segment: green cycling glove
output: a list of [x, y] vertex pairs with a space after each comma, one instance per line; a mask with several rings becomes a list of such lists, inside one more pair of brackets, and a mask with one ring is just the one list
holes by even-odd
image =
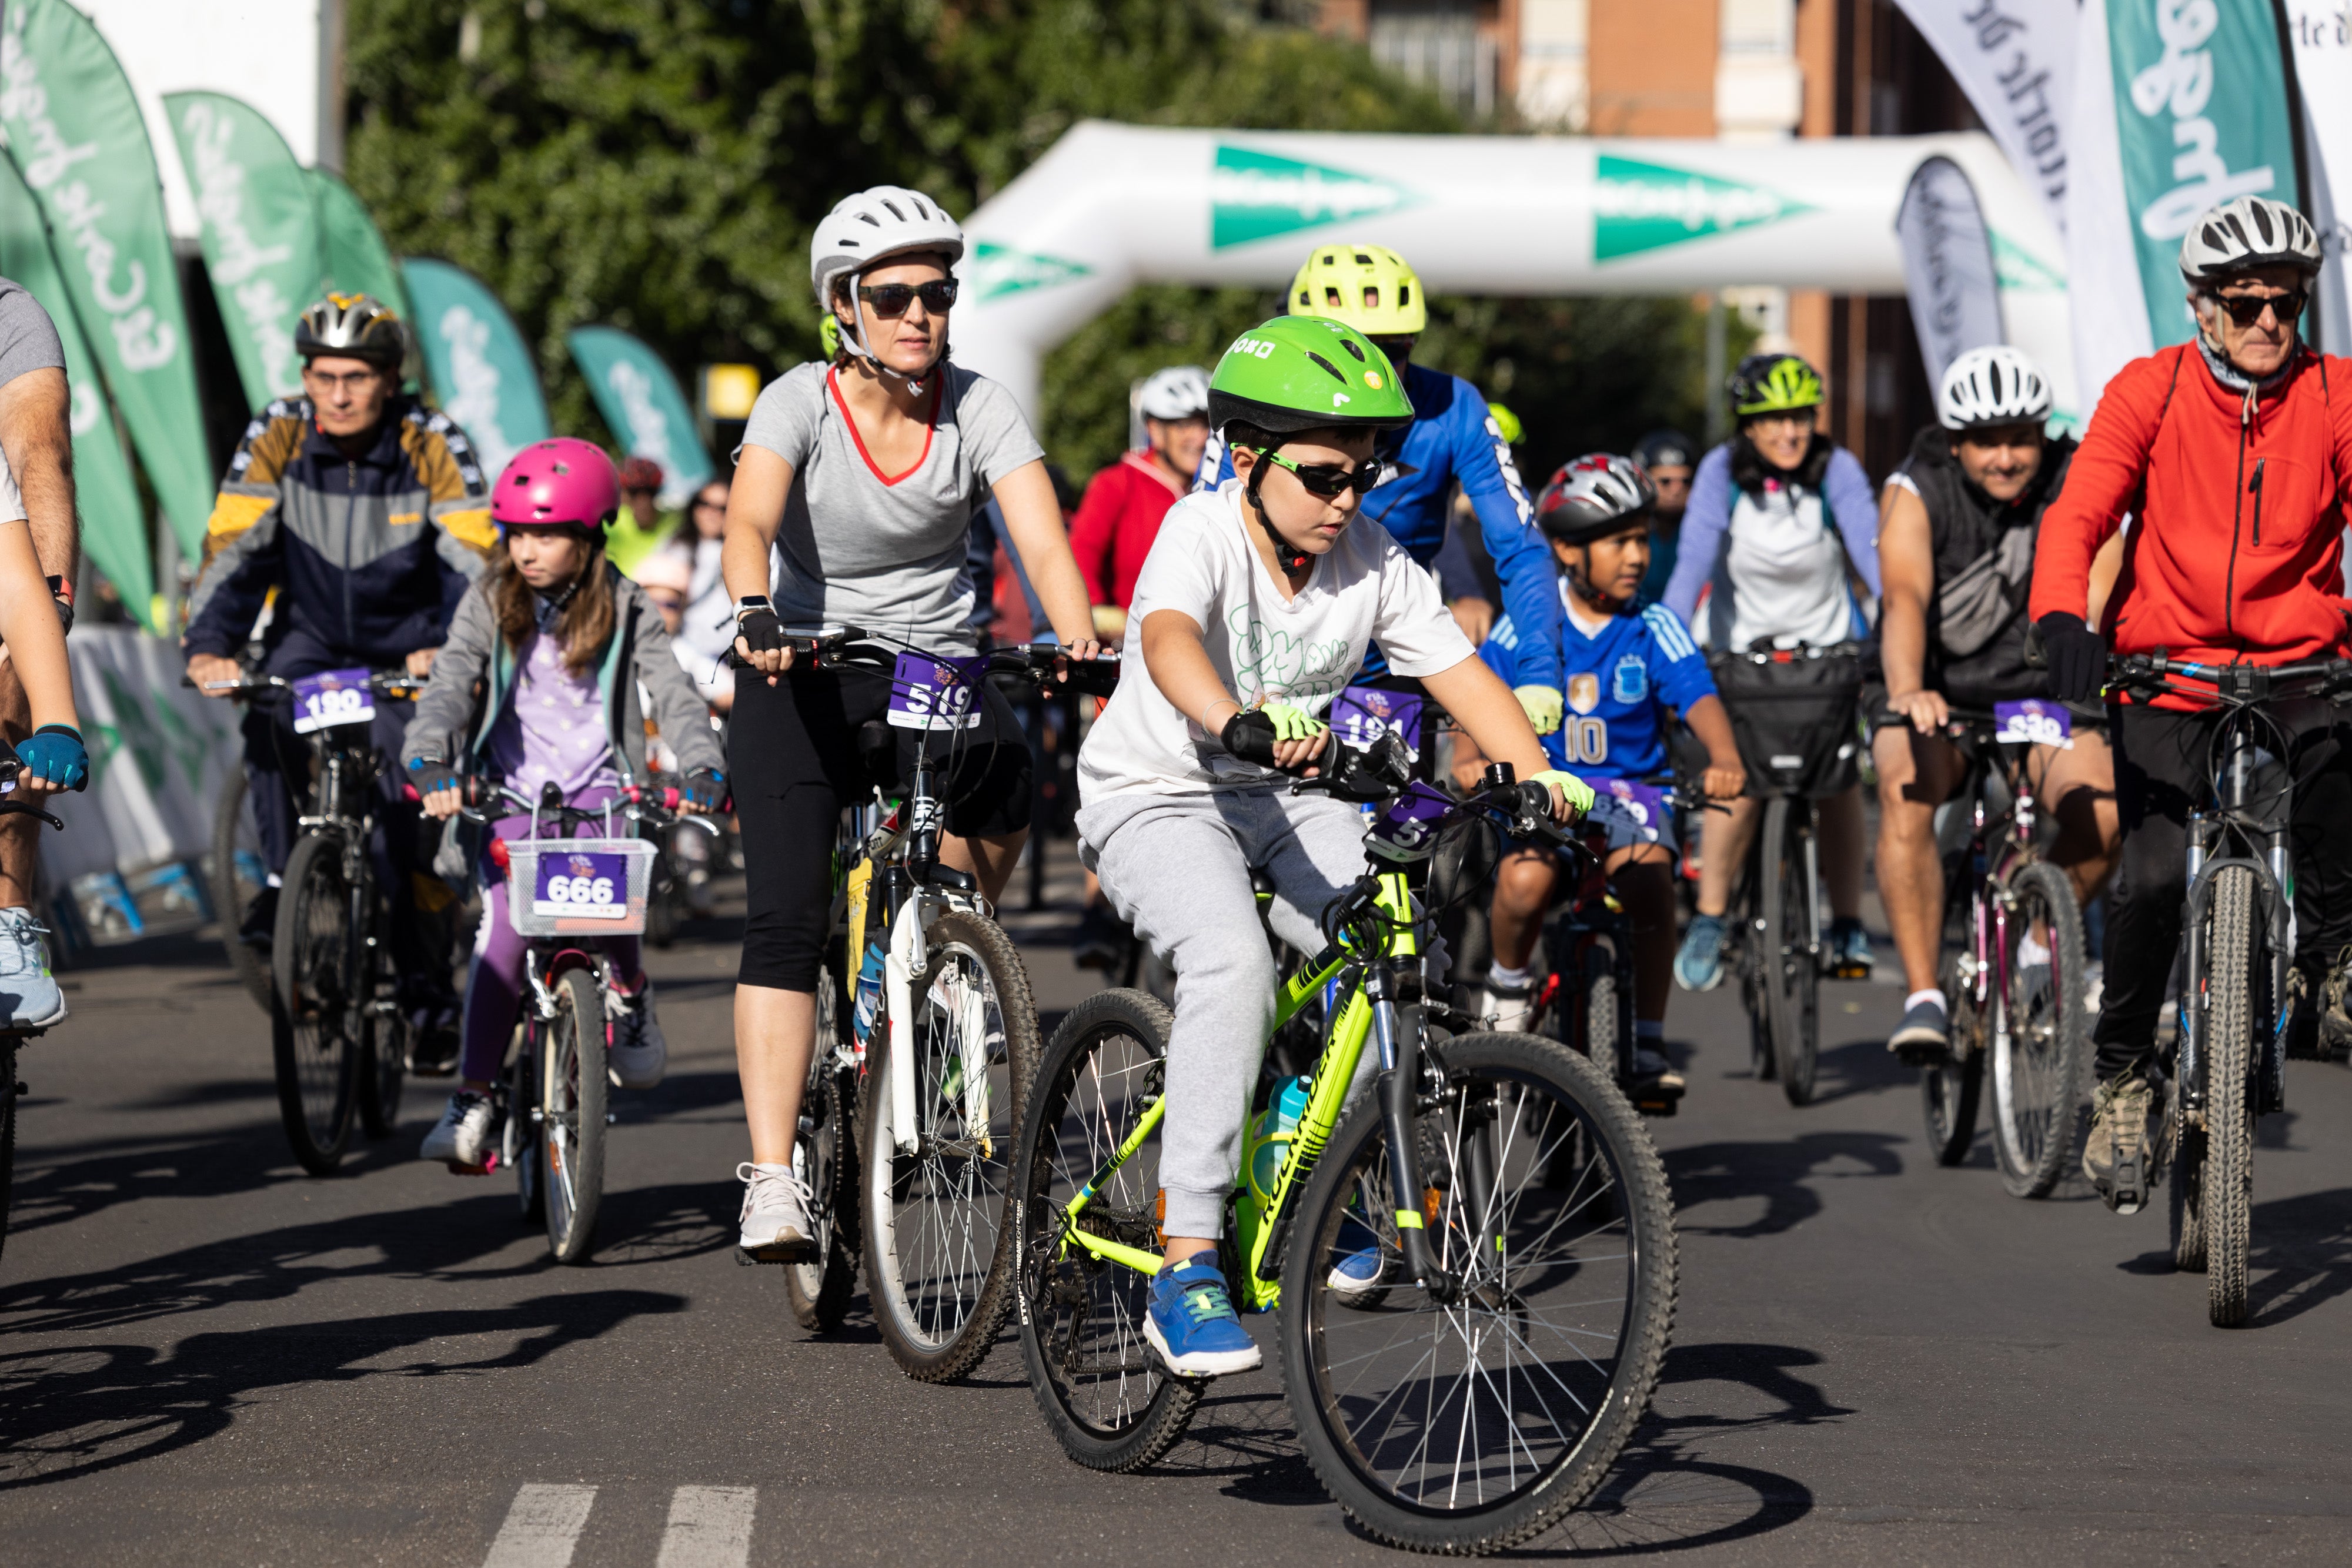
[[1304, 710], [1284, 704], [1268, 702], [1257, 709], [1274, 723], [1276, 742], [1312, 739], [1325, 733], [1328, 727]]
[[1548, 768], [1532, 776], [1525, 782], [1559, 787], [1570, 809], [1580, 816], [1589, 813], [1595, 802], [1595, 792], [1591, 786], [1568, 772]]
[[1513, 691], [1535, 732], [1538, 736], [1548, 736], [1558, 731], [1561, 725], [1564, 710], [1563, 695], [1559, 689], [1539, 685], [1516, 686]]

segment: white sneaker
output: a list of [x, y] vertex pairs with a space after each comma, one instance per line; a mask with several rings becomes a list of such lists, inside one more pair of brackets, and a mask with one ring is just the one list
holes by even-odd
[[0, 909], [0, 1033], [47, 1028], [63, 1021], [68, 1013], [59, 986], [51, 974], [47, 950], [42, 939], [47, 929], [37, 923], [29, 908], [17, 906]]
[[1515, 988], [1488, 985], [1484, 990], [1480, 1011], [1491, 1019], [1490, 1028], [1496, 1032], [1524, 1032], [1529, 1028], [1534, 1015], [1534, 987], [1529, 983]]
[[666, 1072], [667, 1044], [655, 1012], [652, 986], [648, 983], [631, 1001], [627, 1008], [614, 1018], [608, 1061], [621, 1088], [644, 1091], [660, 1084]]
[[462, 1089], [450, 1097], [443, 1116], [425, 1139], [420, 1150], [420, 1158], [446, 1162], [454, 1173], [484, 1174], [492, 1128], [493, 1108], [488, 1095]]
[[813, 1197], [808, 1187], [788, 1165], [741, 1163], [736, 1176], [747, 1183], [738, 1248], [760, 1262], [808, 1262], [815, 1260], [816, 1249], [807, 1208]]

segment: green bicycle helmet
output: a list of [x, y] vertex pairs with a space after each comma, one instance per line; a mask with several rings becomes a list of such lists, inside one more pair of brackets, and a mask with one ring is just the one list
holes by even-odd
[[1328, 428], [1394, 428], [1411, 423], [1416, 416], [1398, 373], [1383, 351], [1352, 326], [1324, 318], [1283, 315], [1270, 319], [1237, 337], [1217, 363], [1210, 382], [1209, 415], [1212, 427], [1221, 432], [1238, 421], [1276, 435]]
[[1823, 386], [1818, 374], [1802, 358], [1787, 354], [1754, 354], [1743, 359], [1728, 380], [1727, 386], [1733, 414], [1741, 418], [1815, 408], [1824, 402]]

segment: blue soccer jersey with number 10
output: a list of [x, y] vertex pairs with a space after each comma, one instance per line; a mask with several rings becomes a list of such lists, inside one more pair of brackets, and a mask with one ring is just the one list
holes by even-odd
[[[1542, 741], [1555, 765], [1586, 779], [1640, 778], [1664, 771], [1667, 758], [1664, 726], [1716, 690], [1704, 658], [1682, 621], [1664, 605], [1639, 599], [1625, 612], [1611, 617], [1598, 632], [1588, 636], [1572, 613], [1561, 616], [1566, 700], [1562, 727]], [[1507, 616], [1496, 623], [1478, 655], [1509, 685], [1519, 685], [1517, 631]], [[1568, 588], [1563, 579], [1560, 589], [1565, 610]]]

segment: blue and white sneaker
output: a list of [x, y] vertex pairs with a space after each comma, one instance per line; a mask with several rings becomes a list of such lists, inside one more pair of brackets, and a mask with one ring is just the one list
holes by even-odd
[[1376, 1245], [1349, 1253], [1332, 1268], [1327, 1279], [1328, 1288], [1339, 1296], [1344, 1304], [1353, 1305], [1376, 1292], [1383, 1284], [1387, 1271], [1387, 1258], [1383, 1249]]
[[1701, 992], [1713, 989], [1722, 978], [1722, 949], [1726, 930], [1725, 918], [1696, 914], [1692, 917], [1673, 967], [1676, 982], [1687, 991]]
[[614, 1079], [623, 1089], [644, 1090], [657, 1086], [665, 1076], [667, 1059], [667, 1042], [655, 1012], [652, 985], [648, 982], [630, 1001], [629, 1005], [613, 1019], [609, 1063]]
[[0, 1033], [48, 1028], [64, 1020], [68, 1011], [59, 986], [51, 974], [47, 953], [42, 939], [47, 931], [26, 906], [0, 908]]
[[1143, 1334], [1175, 1375], [1190, 1377], [1209, 1377], [1255, 1370], [1262, 1364], [1262, 1352], [1241, 1327], [1213, 1252], [1203, 1251], [1160, 1270], [1152, 1280]]

